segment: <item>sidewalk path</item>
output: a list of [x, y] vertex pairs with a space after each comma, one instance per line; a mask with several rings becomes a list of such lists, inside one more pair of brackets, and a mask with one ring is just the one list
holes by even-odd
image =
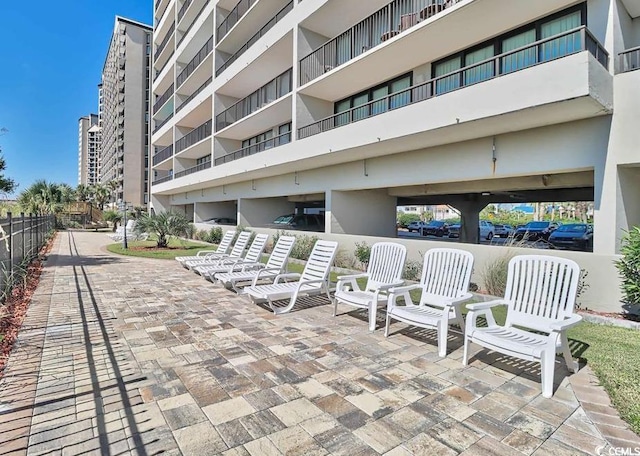
[[[403, 324], [392, 325], [393, 334], [385, 340], [381, 330], [369, 334], [365, 316], [357, 312], [333, 318], [326, 298], [307, 299], [305, 309], [280, 317], [179, 267], [176, 262], [114, 256], [103, 250], [108, 238], [102, 233], [60, 232], [57, 238], [0, 387], [0, 454], [84, 454], [123, 455], [181, 454], [276, 455], [282, 454], [417, 455], [569, 455], [592, 454], [606, 442], [577, 399], [563, 365], [557, 365], [558, 388], [552, 400], [540, 397], [537, 367], [483, 352], [464, 370], [461, 364], [461, 337], [453, 334], [447, 359], [437, 358], [434, 336], [428, 331], [406, 331]], [[606, 405], [587, 368], [570, 380], [596, 405], [590, 411], [602, 412]], [[616, 444], [636, 442], [615, 422]]]

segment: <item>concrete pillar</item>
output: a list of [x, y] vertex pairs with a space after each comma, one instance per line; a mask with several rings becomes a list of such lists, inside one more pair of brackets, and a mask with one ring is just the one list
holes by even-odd
[[168, 195], [164, 195], [152, 194], [150, 202], [150, 210], [151, 208], [155, 214], [167, 211], [171, 208], [171, 197]]
[[391, 237], [397, 237], [396, 221], [397, 199], [389, 195], [385, 189], [378, 190], [348, 191], [333, 191], [327, 192], [326, 202], [326, 229], [327, 233]]
[[474, 195], [470, 195], [467, 197], [463, 197], [454, 200], [448, 203], [460, 211], [461, 217], [461, 224], [459, 240], [464, 243], [480, 244], [479, 227], [479, 217], [480, 211], [490, 203], [490, 198], [480, 197]]
[[272, 223], [277, 217], [282, 215], [293, 214], [295, 210], [295, 203], [291, 202], [285, 197], [280, 197], [276, 198], [253, 198], [255, 199], [242, 198], [238, 200], [238, 214], [237, 219], [239, 224], [246, 227], [262, 227]]
[[194, 221], [199, 222], [206, 221], [211, 219], [220, 217], [236, 219], [237, 215], [237, 202], [235, 201], [209, 202], [196, 202], [194, 210]]

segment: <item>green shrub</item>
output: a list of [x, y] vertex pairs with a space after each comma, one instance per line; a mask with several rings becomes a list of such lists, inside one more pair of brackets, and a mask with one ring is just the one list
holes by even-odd
[[316, 236], [300, 235], [296, 235], [296, 241], [294, 245], [291, 253], [291, 257], [297, 259], [304, 260], [308, 260], [309, 257], [315, 244], [319, 238]]
[[206, 242], [214, 244], [219, 244], [223, 236], [223, 231], [221, 227], [217, 226], [211, 228], [206, 237], [206, 239], [202, 239]]
[[336, 253], [335, 263], [334, 261], [336, 267], [345, 269], [349, 269], [353, 270], [359, 267], [357, 259], [346, 250], [341, 249]]
[[196, 227], [192, 222], [188, 227], [185, 234], [187, 239], [195, 239], [195, 236], [197, 232], [197, 228]]
[[420, 261], [411, 260], [407, 260], [404, 267], [403, 274], [403, 279], [411, 281], [419, 281], [421, 277], [422, 271], [422, 267], [423, 263]]
[[636, 226], [626, 233], [622, 240], [621, 250], [622, 258], [614, 262], [618, 270], [622, 280], [621, 286], [624, 298], [625, 304], [640, 304], [640, 227]]
[[368, 265], [371, 253], [371, 246], [364, 242], [355, 242], [355, 248], [354, 255], [363, 266], [365, 270]]
[[419, 214], [413, 213], [398, 213], [397, 218], [397, 222], [401, 227], [405, 227], [405, 228], [411, 223], [415, 221], [420, 221], [421, 219]]

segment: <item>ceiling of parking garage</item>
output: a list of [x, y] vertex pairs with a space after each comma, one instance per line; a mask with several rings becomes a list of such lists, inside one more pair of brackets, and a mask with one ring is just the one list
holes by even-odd
[[398, 206], [415, 205], [427, 205], [448, 204], [455, 207], [456, 202], [469, 201], [481, 201], [487, 204], [494, 203], [524, 203], [558, 201], [594, 201], [594, 187], [582, 187], [584, 188], [530, 190], [511, 192], [512, 191], [478, 193], [456, 194], [428, 195], [398, 197]]

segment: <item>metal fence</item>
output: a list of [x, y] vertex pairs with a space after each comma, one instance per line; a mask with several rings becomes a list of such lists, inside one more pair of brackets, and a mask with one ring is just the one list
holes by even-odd
[[55, 215], [40, 216], [20, 214], [16, 218], [9, 212], [6, 218], [0, 220], [0, 263], [2, 268], [0, 276], [0, 291], [2, 300], [4, 300], [8, 287], [15, 282], [15, 278], [21, 276], [27, 264], [37, 256], [39, 251], [46, 242], [47, 234], [55, 228]]

